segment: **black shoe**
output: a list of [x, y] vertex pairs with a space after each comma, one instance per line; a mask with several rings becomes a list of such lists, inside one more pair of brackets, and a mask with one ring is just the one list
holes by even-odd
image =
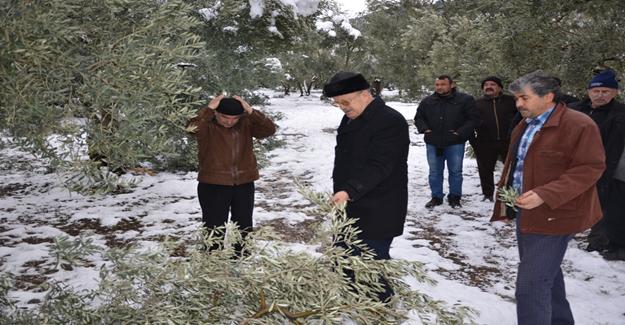
[[491, 195], [484, 195], [482, 199], [482, 201], [487, 201], [487, 200], [491, 202], [494, 202], [493, 196]]
[[462, 206], [460, 202], [460, 197], [454, 196], [448, 196], [448, 202], [451, 207], [455, 209], [456, 208], [461, 208]]
[[433, 197], [430, 201], [425, 204], [425, 207], [429, 209], [430, 209], [436, 206], [441, 205], [442, 205], [443, 201], [442, 198], [439, 198]]

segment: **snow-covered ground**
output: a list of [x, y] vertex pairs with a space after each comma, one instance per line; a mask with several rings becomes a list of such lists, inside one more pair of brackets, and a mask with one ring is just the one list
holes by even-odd
[[[77, 288], [92, 288], [97, 284], [98, 268], [103, 262], [93, 255], [86, 266], [45, 274], [51, 261], [48, 253], [54, 236], [88, 234], [100, 245], [116, 246], [130, 241], [152, 246], [167, 235], [178, 237], [190, 237], [200, 224], [201, 215], [196, 196], [196, 173], [162, 173], [155, 176], [143, 176], [138, 188], [132, 193], [98, 197], [90, 197], [67, 192], [57, 174], [45, 174], [45, 168], [28, 155], [17, 150], [5, 149], [0, 152], [0, 272], [12, 272], [18, 282], [9, 295], [25, 306], [36, 304], [44, 295], [38, 284], [50, 280], [66, 281]], [[404, 234], [394, 240], [391, 251], [392, 258], [420, 261], [425, 264], [431, 278], [439, 282], [433, 286], [414, 283], [415, 288], [451, 304], [457, 303], [472, 307], [480, 313], [476, 320], [480, 324], [515, 324], [514, 285], [518, 257], [512, 224], [488, 223], [493, 203], [482, 201], [475, 161], [467, 158], [464, 163], [463, 208], [455, 210], [445, 204], [430, 211], [423, 207], [430, 197], [427, 181], [427, 166], [423, 141], [411, 123], [417, 104], [388, 102], [410, 121], [412, 143], [409, 158], [410, 196], [407, 221]], [[265, 110], [283, 113], [277, 137], [285, 141], [285, 145], [270, 153], [270, 165], [261, 171], [261, 178], [257, 183], [255, 225], [270, 224], [283, 232], [285, 240], [300, 246], [312, 237], [309, 225], [314, 222], [314, 217], [306, 214], [307, 201], [297, 193], [294, 179], [300, 179], [318, 191], [330, 191], [336, 129], [342, 116], [341, 110], [319, 100], [319, 93], [308, 97], [273, 98]], [[625, 324], [625, 262], [607, 262], [597, 254], [584, 251], [584, 235], [579, 235], [570, 243], [563, 265], [569, 300], [578, 324]]]

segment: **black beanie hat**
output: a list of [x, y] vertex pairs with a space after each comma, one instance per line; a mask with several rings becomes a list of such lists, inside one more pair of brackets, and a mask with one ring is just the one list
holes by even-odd
[[367, 81], [362, 74], [358, 73], [350, 72], [339, 72], [332, 77], [323, 87], [323, 94], [327, 97], [333, 97], [342, 95], [362, 90], [369, 89], [370, 85]]
[[222, 98], [217, 108], [216, 109], [217, 112], [227, 115], [231, 115], [233, 116], [240, 115], [244, 113], [244, 109], [241, 103], [237, 100], [233, 98]]
[[483, 90], [485, 82], [490, 81], [495, 82], [501, 88], [503, 88], [503, 84], [501, 79], [495, 76], [489, 76], [483, 80], [481, 84], [481, 87]]

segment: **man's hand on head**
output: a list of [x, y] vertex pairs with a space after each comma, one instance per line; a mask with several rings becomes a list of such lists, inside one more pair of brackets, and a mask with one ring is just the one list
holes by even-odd
[[247, 114], [251, 114], [253, 113], [253, 109], [250, 104], [245, 101], [244, 99], [239, 96], [233, 96], [233, 98], [239, 101]]
[[212, 110], [216, 110], [219, 105], [220, 101], [224, 98], [224, 94], [219, 94], [221, 95], [216, 96], [212, 99], [211, 100], [208, 105], [208, 108]]

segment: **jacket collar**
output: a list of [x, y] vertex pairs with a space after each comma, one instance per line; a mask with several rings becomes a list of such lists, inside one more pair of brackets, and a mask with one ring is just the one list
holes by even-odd
[[545, 123], [544, 122], [543, 128], [550, 127], [555, 127], [559, 126], [562, 117], [568, 108], [566, 107], [564, 103], [558, 103], [555, 107], [555, 108], [551, 115]]
[[361, 115], [357, 119], [361, 118], [364, 120], [370, 120], [375, 114], [379, 106], [384, 106], [384, 102], [381, 98], [376, 96], [367, 106]]
[[499, 95], [495, 96], [482, 95], [484, 96], [482, 98], [486, 100], [498, 100], [504, 96], [504, 93], [502, 92], [500, 92]]
[[593, 109], [596, 110], [611, 110], [616, 108], [616, 106], [615, 104], [617, 103], [616, 98], [613, 98], [610, 102], [602, 106], [600, 106], [596, 108], [592, 108], [592, 104], [589, 99], [588, 101], [588, 105], [591, 110]]
[[616, 105], [618, 102], [616, 98], [614, 98], [608, 103], [602, 106], [600, 106], [596, 108], [592, 108], [592, 104], [591, 99], [587, 98], [581, 102], [581, 109], [588, 111], [597, 110], [602, 110], [600, 111], [606, 110], [610, 110], [616, 108]]
[[439, 94], [435, 92], [433, 93], [433, 97], [437, 98], [441, 100], [448, 100], [453, 98], [456, 97], [457, 91], [456, 87], [454, 87], [453, 89], [452, 87], [450, 94], [444, 96]]
[[239, 120], [233, 127], [229, 128], [224, 127], [224, 126], [219, 123], [216, 116], [214, 116], [211, 118], [211, 122], [213, 123], [219, 128], [226, 130], [237, 130], [241, 128], [242, 122], [246, 119], [246, 115], [243, 115]]
[[[564, 103], [557, 103], [553, 111], [547, 120], [543, 125], [542, 128], [551, 127], [555, 127], [559, 126], [561, 119], [563, 115], [568, 109]], [[517, 141], [524, 132], [528, 124], [527, 123], [524, 117], [519, 124], [520, 127], [517, 131], [516, 127], [512, 133], [511, 143]]]

